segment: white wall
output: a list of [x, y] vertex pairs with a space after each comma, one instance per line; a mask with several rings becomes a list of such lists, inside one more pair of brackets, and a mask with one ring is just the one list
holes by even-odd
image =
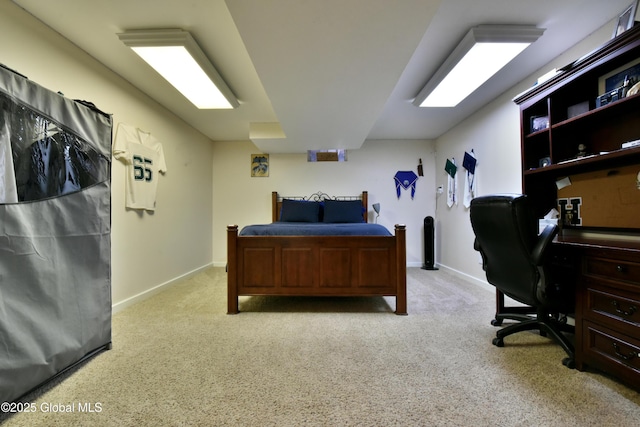
[[[436, 250], [438, 264], [477, 277], [484, 277], [478, 254], [473, 248], [473, 233], [469, 219], [469, 209], [463, 205], [463, 187], [466, 177], [462, 162], [464, 152], [473, 149], [477, 160], [475, 175], [476, 195], [497, 192], [521, 192], [520, 161], [519, 116], [517, 105], [511, 103], [509, 96], [504, 95], [440, 138], [437, 143], [437, 182], [444, 187], [445, 193], [438, 198], [436, 218], [437, 241]], [[457, 174], [458, 204], [448, 208], [446, 201], [447, 177], [444, 167], [447, 158], [454, 157], [459, 168]]]
[[[214, 204], [213, 213], [213, 259], [215, 265], [226, 265], [226, 226], [230, 224], [245, 225], [271, 222], [271, 192], [276, 191], [285, 196], [309, 195], [317, 191], [322, 191], [331, 195], [353, 195], [365, 190], [369, 193], [370, 222], [374, 221], [372, 203], [381, 203], [381, 212], [378, 222], [393, 232], [394, 224], [401, 223], [407, 225], [407, 263], [412, 266], [421, 266], [423, 262], [423, 221], [426, 216], [435, 217], [435, 179], [433, 142], [424, 140], [382, 141], [365, 141], [361, 149], [348, 151], [348, 161], [308, 163], [305, 154], [270, 154], [270, 177], [250, 178], [250, 154], [259, 152], [251, 142], [215, 142], [213, 156]], [[403, 189], [399, 200], [396, 194], [394, 176], [398, 170], [412, 170], [416, 173], [419, 157], [423, 162], [424, 176], [418, 179], [415, 196], [412, 201], [409, 191]]]
[[114, 132], [119, 121], [131, 124], [150, 132], [163, 143], [169, 173], [160, 178], [156, 213], [150, 215], [124, 209], [124, 166], [116, 160], [112, 164], [112, 302], [121, 306], [153, 288], [173, 281], [181, 276], [210, 264], [212, 259], [211, 239], [202, 237], [211, 235], [212, 198], [211, 141], [199, 133], [78, 48], [9, 1], [1, 1], [0, 6], [0, 62], [18, 71], [37, 83], [54, 91], [62, 91], [68, 98], [92, 101], [100, 109], [113, 115]]
[[[473, 148], [478, 159], [477, 168], [477, 195], [508, 192], [521, 192], [520, 120], [519, 115], [519, 107], [511, 100], [534, 84], [537, 77], [554, 68], [560, 68], [599, 47], [610, 39], [614, 24], [612, 21], [505, 93], [436, 140], [436, 184], [446, 186], [446, 175], [444, 165], [447, 158], [454, 157], [461, 160], [465, 151]], [[481, 267], [479, 256], [473, 248], [474, 235], [469, 220], [469, 211], [461, 204], [448, 209], [444, 195], [438, 199], [436, 214], [436, 260], [441, 267], [448, 268], [486, 284], [485, 274]], [[458, 182], [462, 189], [462, 177]]]

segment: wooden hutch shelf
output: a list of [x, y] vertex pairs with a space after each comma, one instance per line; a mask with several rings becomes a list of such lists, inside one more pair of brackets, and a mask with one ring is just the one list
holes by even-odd
[[[540, 218], [553, 208], [565, 215], [559, 219], [563, 229], [554, 245], [554, 256], [563, 270], [557, 275], [576, 286], [575, 341], [576, 346], [575, 365], [578, 370], [595, 368], [606, 372], [635, 388], [640, 389], [640, 174], [640, 145], [622, 149], [622, 143], [640, 140], [640, 94], [628, 94], [628, 89], [640, 81], [640, 26], [635, 26], [594, 51], [565, 67], [552, 78], [517, 96], [513, 101], [520, 106], [523, 193], [531, 199]], [[624, 90], [617, 91], [625, 79], [628, 83]], [[612, 95], [603, 99], [604, 94]]]

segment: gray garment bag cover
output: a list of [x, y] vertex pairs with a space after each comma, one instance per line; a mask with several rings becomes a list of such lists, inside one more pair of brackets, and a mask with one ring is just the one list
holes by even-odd
[[0, 402], [14, 401], [73, 366], [111, 345], [111, 291], [110, 246], [111, 211], [110, 188], [112, 118], [84, 101], [74, 101], [42, 87], [5, 67], [0, 67]]

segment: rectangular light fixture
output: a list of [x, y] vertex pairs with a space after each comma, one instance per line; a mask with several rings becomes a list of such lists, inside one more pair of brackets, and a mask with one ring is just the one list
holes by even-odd
[[189, 32], [177, 29], [161, 30], [135, 30], [117, 34], [121, 41], [128, 46], [199, 109], [230, 109], [238, 107], [239, 103], [231, 90], [208, 59]]
[[466, 35], [413, 101], [414, 105], [422, 107], [454, 107], [474, 91], [544, 33], [544, 29], [533, 26], [499, 25], [483, 25], [472, 28]]

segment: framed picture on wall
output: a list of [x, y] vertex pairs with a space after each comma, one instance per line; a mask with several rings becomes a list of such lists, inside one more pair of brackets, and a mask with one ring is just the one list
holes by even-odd
[[629, 83], [628, 87], [631, 87], [636, 82], [640, 80], [640, 57], [604, 75], [599, 78], [599, 93], [603, 94], [611, 92], [623, 86], [625, 79], [629, 79]]
[[269, 154], [251, 154], [251, 177], [269, 177]]

